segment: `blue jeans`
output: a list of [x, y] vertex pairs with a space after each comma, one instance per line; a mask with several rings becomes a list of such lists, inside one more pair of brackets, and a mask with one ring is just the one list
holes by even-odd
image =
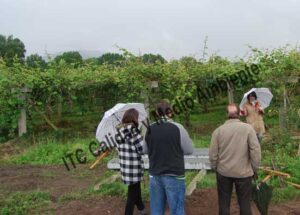
[[152, 215], [165, 215], [166, 202], [167, 200], [171, 215], [184, 215], [185, 186], [185, 181], [172, 176], [163, 175], [161, 176], [150, 176], [150, 206]]

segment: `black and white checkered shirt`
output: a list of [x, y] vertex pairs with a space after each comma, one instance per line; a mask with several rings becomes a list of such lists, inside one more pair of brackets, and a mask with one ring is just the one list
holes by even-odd
[[118, 134], [116, 137], [117, 144], [117, 148], [119, 156], [120, 169], [123, 182], [128, 185], [136, 183], [141, 181], [143, 177], [143, 172], [144, 166], [142, 158], [143, 152], [143, 137], [140, 131], [137, 127], [132, 124], [126, 124], [118, 128]]

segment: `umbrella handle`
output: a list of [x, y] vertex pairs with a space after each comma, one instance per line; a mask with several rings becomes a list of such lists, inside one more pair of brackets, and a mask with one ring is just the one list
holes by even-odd
[[260, 186], [268, 181], [269, 181], [272, 176], [273, 175], [267, 175], [263, 180], [256, 185], [257, 190], [259, 190]]
[[109, 151], [105, 151], [102, 155], [98, 157], [94, 163], [90, 166], [90, 169], [92, 169], [105, 157], [109, 154]]

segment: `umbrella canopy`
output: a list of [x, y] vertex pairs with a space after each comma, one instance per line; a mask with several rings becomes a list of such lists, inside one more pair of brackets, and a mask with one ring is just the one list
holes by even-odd
[[144, 104], [140, 103], [118, 103], [112, 108], [105, 112], [105, 113], [102, 119], [97, 128], [96, 135], [96, 139], [100, 142], [105, 142], [107, 147], [112, 148], [110, 147], [114, 147], [114, 143], [115, 135], [117, 134], [117, 130], [116, 127], [120, 124], [124, 114], [127, 110], [132, 108], [136, 109], [139, 113], [139, 122], [144, 121], [147, 117], [147, 113], [145, 109]]
[[271, 92], [268, 88], [252, 88], [251, 90], [244, 94], [243, 98], [239, 106], [240, 106], [241, 109], [243, 106], [247, 101], [247, 97], [250, 93], [255, 92], [257, 96], [257, 100], [258, 100], [262, 109], [263, 109], [267, 108], [270, 104], [271, 100], [272, 100], [273, 96]]
[[269, 186], [265, 183], [261, 183], [260, 185], [253, 184], [252, 187], [252, 198], [256, 205], [261, 215], [268, 215], [268, 209], [273, 193], [273, 188]]

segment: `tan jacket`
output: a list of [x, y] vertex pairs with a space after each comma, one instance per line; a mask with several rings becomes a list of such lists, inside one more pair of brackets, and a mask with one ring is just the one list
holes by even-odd
[[247, 123], [253, 126], [253, 127], [257, 134], [264, 134], [265, 132], [265, 128], [262, 114], [259, 113], [257, 108], [248, 103], [246, 103], [243, 108], [246, 112], [247, 113], [246, 118]]
[[209, 156], [212, 168], [217, 170], [217, 172], [224, 176], [229, 177], [242, 178], [252, 176], [259, 166], [261, 158], [261, 150], [259, 142], [255, 132], [252, 126], [246, 123], [242, 122], [238, 119], [229, 119], [222, 125], [215, 130], [212, 135], [211, 143], [209, 151]]

